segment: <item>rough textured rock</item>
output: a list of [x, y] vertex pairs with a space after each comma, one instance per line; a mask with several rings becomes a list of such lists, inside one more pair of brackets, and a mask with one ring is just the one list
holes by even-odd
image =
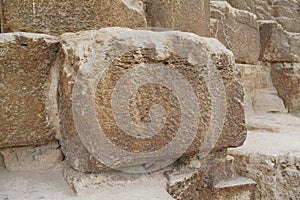
[[283, 99], [286, 106], [290, 112], [300, 112], [300, 64], [298, 63], [273, 63], [271, 73], [273, 82], [278, 92], [280, 97]]
[[131, 174], [120, 172], [93, 174], [79, 173], [75, 170], [70, 168], [65, 168], [63, 174], [68, 183], [75, 191], [78, 199], [99, 199], [108, 200], [113, 199], [136, 200], [140, 199], [147, 200], [174, 200], [170, 194], [166, 191], [167, 180], [162, 171], [146, 174]]
[[225, 45], [228, 49], [232, 50], [236, 58], [236, 62], [241, 63], [247, 63], [254, 64], [258, 62], [259, 55], [260, 51], [260, 37], [258, 25], [256, 20], [256, 16], [251, 13], [246, 11], [238, 10], [230, 6], [231, 5], [224, 1], [211, 1], [211, 31], [211, 37], [215, 37]]
[[59, 35], [59, 34], [67, 32], [74, 32], [84, 30], [96, 29], [113, 26], [117, 26], [134, 28], [139, 27], [146, 27], [146, 18], [143, 11], [143, 5], [142, 1], [118, 0], [83, 1], [74, 1], [70, 0], [62, 1], [50, 1], [36, 0], [32, 1], [26, 0], [22, 1], [14, 0], [3, 0], [2, 6], [4, 19], [4, 32], [14, 32], [19, 31], [43, 33]]
[[47, 145], [35, 147], [17, 147], [7, 148], [0, 150], [0, 154], [2, 154], [4, 158], [4, 162], [7, 169], [11, 171], [22, 171], [31, 170], [48, 169], [52, 168], [62, 161], [63, 157], [59, 146], [55, 141]]
[[180, 167], [166, 173], [169, 179], [168, 186], [168, 191], [174, 198], [179, 200], [190, 199], [211, 200], [209, 199], [217, 200], [222, 199], [226, 200], [241, 199], [248, 200], [253, 199], [255, 190], [255, 182], [250, 179], [238, 176], [235, 171], [233, 163], [234, 161], [233, 157], [227, 156], [227, 150], [216, 154], [211, 154], [205, 158], [201, 159], [197, 159], [193, 158], [185, 160], [185, 163], [181, 163]]
[[226, 0], [234, 7], [242, 10], [246, 10], [255, 14], [259, 20], [275, 20], [284, 27], [284, 29], [290, 32], [299, 32], [300, 26], [300, 2], [297, 0]]
[[247, 122], [248, 132], [247, 139], [242, 147], [239, 147], [235, 149], [230, 149], [229, 152], [235, 159], [235, 163], [238, 173], [246, 177], [252, 178], [257, 184], [257, 191], [255, 195], [256, 199], [274, 199], [283, 200], [288, 199], [295, 200], [299, 199], [300, 193], [300, 154], [299, 143], [300, 139], [299, 134], [300, 122], [298, 117], [294, 117], [289, 114], [267, 114], [263, 115], [257, 115], [247, 116]]
[[261, 50], [259, 59], [263, 61], [274, 62], [300, 62], [300, 33], [291, 33], [286, 31], [279, 25], [274, 21], [268, 21], [263, 20], [259, 21], [260, 27], [260, 32]]
[[57, 88], [57, 66], [54, 66], [54, 61], [59, 47], [57, 39], [51, 36], [39, 34], [17, 33], [7, 33], [1, 34], [0, 41], [0, 120], [1, 124], [0, 129], [0, 147], [36, 145], [44, 144], [54, 139], [56, 131], [54, 122], [57, 115], [56, 100]]
[[154, 0], [144, 0], [145, 4], [145, 10], [147, 14], [147, 22], [149, 27], [163, 28], [183, 31], [190, 32], [203, 36], [209, 36], [209, 23], [210, 9], [209, 0], [191, 0], [187, 1], [177, 0], [162, 0], [158, 1]]
[[283, 101], [280, 97], [279, 99], [277, 92], [275, 88], [267, 88], [265, 89], [257, 90], [257, 91], [251, 94], [252, 105], [254, 112], [259, 113], [259, 112], [268, 113], [268, 112], [275, 113], [279, 112], [280, 113], [286, 113], [287, 111], [285, 108]]
[[[200, 37], [195, 34], [171, 31], [167, 32], [135, 31], [128, 29], [108, 28], [97, 31], [90, 31], [73, 34], [65, 34], [61, 36], [62, 46], [62, 55], [64, 59], [63, 68], [60, 75], [60, 113], [62, 128], [62, 144], [64, 153], [69, 164], [76, 169], [83, 171], [97, 171], [104, 167], [93, 158], [98, 156], [97, 160], [104, 159], [94, 152], [106, 153], [111, 156], [108, 160], [114, 164], [127, 166], [136, 165], [174, 158], [180, 155], [183, 147], [191, 142], [191, 146], [185, 151], [188, 156], [199, 152], [202, 144], [204, 151], [211, 148], [215, 150], [241, 145], [245, 138], [244, 114], [241, 103], [243, 99], [242, 85], [240, 85], [232, 54], [220, 43], [214, 39]], [[118, 113], [122, 114], [121, 120], [126, 117], [126, 111], [117, 111], [117, 115], [113, 113], [117, 105], [128, 105], [130, 114], [129, 121], [124, 124], [134, 123], [141, 126], [156, 122], [155, 109], [151, 108], [153, 103], [163, 105], [159, 110], [165, 110], [166, 124], [155, 136], [147, 138], [133, 132], [128, 133], [123, 131], [126, 127], [121, 130], [116, 121]], [[184, 118], [180, 113], [185, 111], [179, 110], [180, 94], [188, 90], [196, 92], [195, 101], [201, 104], [198, 115], [194, 113], [197, 109], [187, 111], [195, 114], [196, 118], [189, 121], [187, 127], [194, 128], [196, 134], [192, 136], [193, 131], [187, 128], [188, 134], [182, 134], [183, 139], [176, 139], [179, 143], [174, 150], [164, 152], [163, 150], [175, 133], [179, 136], [178, 128], [183, 122]], [[146, 69], [152, 70], [159, 69], [178, 70], [194, 89], [186, 89], [184, 84], [174, 83], [175, 79], [169, 80], [175, 85], [180, 85], [180, 89], [173, 88], [172, 92], [167, 88], [172, 86], [160, 86], [160, 81], [158, 85], [148, 83], [150, 77], [166, 80], [171, 77], [166, 74], [151, 75], [144, 77], [146, 73], [150, 73]], [[113, 99], [117, 92], [129, 92], [132, 88], [126, 85], [137, 83], [129, 81], [123, 84], [118, 83], [123, 81], [122, 77], [127, 77], [130, 70], [142, 69], [147, 71], [132, 76], [130, 80], [142, 81], [142, 86], [121, 103], [111, 105], [116, 100], [122, 99], [125, 94]], [[88, 131], [92, 130], [96, 133], [100, 131], [97, 127], [101, 127], [106, 135], [111, 141], [106, 143], [112, 143], [125, 151], [126, 155], [121, 157], [127, 161], [117, 160], [120, 153], [110, 148], [101, 149], [106, 138], [98, 140], [101, 133], [88, 143], [89, 138], [93, 138]], [[98, 83], [95, 78], [90, 77], [87, 79], [96, 81], [83, 86], [79, 91], [74, 89], [75, 82], [78, 83], [78, 73], [82, 77], [91, 75], [96, 76], [102, 75]], [[76, 116], [80, 118], [86, 113], [87, 119], [78, 120], [94, 123], [92, 119], [96, 117], [95, 124], [85, 128], [85, 124], [75, 124]], [[224, 128], [220, 127], [213, 132], [214, 134], [209, 134], [212, 126], [220, 126], [214, 121], [210, 121], [211, 117], [224, 122]], [[208, 143], [203, 143], [205, 134], [211, 137]], [[95, 97], [95, 111], [89, 110]], [[209, 70], [216, 70], [213, 78], [209, 74]], [[199, 104], [187, 106], [189, 110]], [[95, 91], [90, 93], [92, 86], [96, 87]], [[133, 151], [137, 157], [129, 157]], [[150, 134], [156, 133], [155, 129], [151, 129]], [[178, 120], [179, 116], [183, 117], [180, 124]], [[87, 101], [76, 103], [77, 99]], [[200, 122], [192, 125], [197, 118]], [[86, 148], [95, 154], [90, 155]], [[80, 95], [88, 95], [81, 99]], [[117, 88], [121, 85], [126, 88]], [[160, 153], [151, 153], [155, 150]], [[199, 75], [198, 69], [202, 69]], [[188, 94], [190, 100], [193, 97]], [[85, 85], [84, 81], [79, 83]], [[221, 76], [215, 77], [218, 73]], [[198, 67], [200, 62], [202, 67]], [[201, 75], [204, 71], [206, 75]], [[82, 105], [87, 107], [82, 109]], [[170, 134], [167, 138], [165, 134]], [[85, 110], [83, 114], [81, 110]]]
[[271, 77], [271, 67], [269, 64], [263, 65], [264, 64], [257, 65], [237, 64], [238, 69], [241, 73], [241, 81], [245, 92], [244, 103], [245, 113], [258, 113], [275, 112], [286, 113], [287, 111], [281, 98], [278, 97], [278, 94], [276, 89], [273, 85]]

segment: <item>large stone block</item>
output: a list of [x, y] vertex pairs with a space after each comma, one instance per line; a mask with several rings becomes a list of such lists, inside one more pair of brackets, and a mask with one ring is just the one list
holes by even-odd
[[299, 32], [300, 26], [300, 11], [299, 13], [300, 7], [300, 2], [297, 0], [227, 0], [232, 6], [239, 9], [248, 11], [255, 14], [259, 20], [275, 20], [282, 25], [284, 29], [290, 32]]
[[241, 63], [247, 63], [254, 64], [258, 62], [259, 55], [260, 51], [260, 41], [259, 28], [256, 20], [256, 16], [249, 12], [236, 9], [230, 6], [231, 5], [224, 1], [211, 1], [211, 33], [211, 37], [215, 37], [221, 42], [229, 49], [233, 52], [236, 58], [236, 62]]
[[229, 153], [235, 158], [235, 165], [238, 173], [246, 177], [251, 178], [257, 182], [257, 190], [255, 194], [255, 199], [274, 199], [283, 200], [288, 199], [295, 200], [299, 199], [300, 193], [300, 148], [299, 144], [300, 138], [299, 131], [300, 127], [299, 118], [288, 114], [262, 114], [258, 115], [247, 116], [248, 136], [243, 146], [233, 149], [229, 149]]
[[276, 63], [272, 65], [272, 68], [271, 73], [273, 82], [278, 92], [280, 97], [283, 99], [286, 106], [290, 112], [299, 112], [300, 114], [300, 64], [298, 63]]
[[45, 169], [49, 169], [54, 167], [63, 160], [63, 156], [57, 142], [52, 142], [46, 145], [35, 147], [36, 146], [20, 147], [16, 147], [1, 149], [0, 151], [0, 155], [3, 155], [6, 168], [11, 171], [25, 171]]
[[23, 33], [6, 33], [0, 35], [0, 124], [0, 147], [36, 145], [44, 144], [54, 139], [56, 131], [56, 126], [57, 108], [56, 104], [58, 68], [54, 67], [54, 62], [59, 46], [56, 38], [48, 35]]
[[74, 32], [82, 30], [87, 30], [96, 29], [113, 26], [117, 26], [134, 28], [139, 27], [146, 27], [146, 18], [143, 11], [143, 5], [142, 1], [118, 0], [81, 1], [65, 0], [67, 1], [50, 0], [52, 1], [36, 0], [32, 1], [26, 0], [21, 1], [15, 0], [3, 0], [2, 2], [4, 21], [3, 23], [5, 32], [13, 32], [20, 31], [53, 34], [58, 35], [65, 32]]
[[211, 38], [203, 38], [194, 34], [175, 31], [160, 32], [144, 31], [135, 31], [130, 29], [112, 28], [107, 28], [96, 31], [90, 31], [73, 34], [65, 34], [61, 36], [62, 47], [61, 54], [64, 60], [60, 76], [60, 113], [62, 128], [62, 147], [67, 160], [74, 168], [83, 171], [97, 171], [104, 168], [102, 164], [114, 168], [146, 164], [144, 168], [151, 170], [164, 162], [172, 162], [183, 154], [190, 155], [206, 152], [210, 150], [218, 150], [233, 146], [238, 146], [242, 144], [246, 135], [243, 108], [241, 104], [243, 100], [243, 90], [239, 80], [232, 53], [216, 40]]
[[210, 9], [209, 0], [191, 0], [187, 1], [177, 0], [144, 0], [145, 5], [145, 9], [147, 16], [147, 23], [149, 27], [162, 28], [191, 32], [203, 36], [209, 36], [209, 23]]
[[300, 62], [300, 33], [293, 33], [285, 31], [279, 24], [274, 21], [270, 20], [259, 20], [260, 28], [260, 37], [261, 45], [260, 60], [270, 62]]

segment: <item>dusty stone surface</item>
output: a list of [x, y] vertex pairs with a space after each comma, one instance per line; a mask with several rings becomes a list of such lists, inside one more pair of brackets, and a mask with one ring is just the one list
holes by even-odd
[[228, 152], [224, 151], [216, 154], [210, 154], [208, 157], [201, 159], [194, 158], [185, 160], [178, 168], [175, 168], [171, 171], [166, 173], [169, 179], [168, 186], [168, 192], [176, 199], [199, 199], [203, 200], [214, 199], [253, 199], [255, 188], [255, 182], [251, 179], [240, 177], [236, 174], [233, 164], [234, 160], [232, 156], [226, 156]]
[[133, 200], [143, 199], [150, 200], [154, 199], [163, 200], [172, 200], [173, 198], [168, 193], [166, 189], [167, 182], [167, 178], [163, 175], [163, 171], [147, 174], [131, 174], [120, 172], [93, 174], [77, 173], [79, 172], [69, 168], [64, 168], [64, 176], [70, 186], [74, 189], [77, 197], [85, 199], [88, 197], [92, 199], [118, 199]]
[[285, 113], [288, 111], [287, 110], [284, 105], [283, 100], [279, 97], [275, 88], [267, 88], [265, 89], [257, 90], [257, 91], [251, 94], [252, 107], [253, 107], [254, 112], [259, 113], [259, 112], [268, 113], [268, 112], [273, 113]]
[[210, 9], [209, 0], [191, 0], [187, 1], [175, 0], [162, 0], [158, 1], [148, 0], [144, 0], [145, 5], [145, 9], [147, 16], [147, 22], [149, 27], [165, 28], [167, 29], [178, 30], [187, 32], [191, 32], [197, 34], [201, 36], [209, 36], [209, 23]]
[[47, 143], [53, 139], [56, 132], [55, 120], [57, 116], [56, 100], [57, 72], [58, 67], [53, 64], [59, 47], [57, 38], [47, 35], [23, 33], [6, 33], [1, 35], [0, 40], [0, 117], [1, 124], [0, 129], [0, 147], [35, 145], [39, 145]]
[[300, 8], [300, 4], [298, 0], [226, 0], [234, 7], [242, 10], [246, 10], [255, 14], [259, 20], [275, 20], [284, 27], [284, 29], [290, 32], [299, 32], [300, 26], [300, 11], [299, 13]]
[[241, 81], [245, 91], [244, 104], [245, 111], [248, 113], [264, 113], [273, 112], [286, 113], [287, 111], [284, 104], [282, 99], [278, 95], [277, 89], [273, 86], [271, 75], [271, 65], [262, 63], [258, 65], [238, 64], [237, 66], [241, 74]]
[[[160, 200], [169, 200], [173, 199], [166, 191], [164, 188], [166, 180], [162, 177], [157, 175], [143, 175], [140, 177], [135, 177], [130, 179], [128, 174], [123, 176], [124, 177], [115, 174], [107, 175], [84, 175], [82, 180], [77, 180], [77, 193], [71, 189], [64, 179], [62, 173], [62, 167], [56, 167], [55, 169], [15, 172], [10, 172], [6, 170], [0, 170], [0, 199], [38, 199], [51, 200], [55, 199], [64, 200], [117, 200], [121, 199], [128, 200], [151, 200], [155, 199]], [[94, 183], [94, 185], [84, 185], [83, 182], [91, 184]], [[78, 172], [76, 172], [76, 173], [78, 177]], [[89, 188], [83, 187], [88, 186]]]
[[228, 49], [232, 50], [236, 58], [236, 62], [241, 63], [245, 63], [256, 64], [258, 61], [260, 50], [260, 37], [258, 25], [256, 20], [256, 16], [251, 13], [247, 11], [239, 10], [232, 7], [225, 1], [211, 1], [211, 24], [211, 37], [215, 37], [225, 45]]
[[[116, 156], [112, 153], [115, 149], [105, 148], [106, 153], [111, 156], [111, 161], [124, 166], [139, 165], [146, 163], [152, 163], [162, 159], [166, 160], [178, 155], [182, 147], [187, 144], [179, 140], [175, 150], [169, 152], [151, 153], [155, 150], [159, 150], [165, 146], [178, 130], [180, 113], [178, 105], [180, 92], [176, 94], [176, 87], [174, 96], [179, 94], [176, 99], [170, 95], [169, 89], [151, 85], [140, 87], [138, 93], [133, 93], [131, 98], [117, 105], [129, 105], [130, 119], [134, 123], [142, 125], [151, 122], [152, 112], [149, 117], [148, 109], [155, 103], [163, 105], [166, 113], [166, 126], [157, 134], [149, 139], [136, 135], [130, 137], [130, 133], [125, 134], [117, 125], [113, 115], [114, 109], [111, 105], [112, 97], [112, 92], [116, 92], [115, 88], [118, 81], [129, 70], [139, 66], [144, 67], [146, 62], [151, 70], [153, 66], [170, 67], [179, 71], [189, 82], [194, 88], [200, 107], [199, 113], [194, 115], [200, 120], [195, 127], [196, 133], [195, 138], [183, 133], [184, 141], [192, 141], [191, 146], [185, 151], [187, 156], [198, 153], [204, 140], [204, 134], [208, 133], [209, 121], [212, 112], [214, 118], [222, 114], [218, 113], [227, 104], [226, 116], [221, 134], [220, 136], [212, 135], [211, 140], [217, 143], [209, 142], [205, 148], [223, 149], [229, 147], [242, 145], [245, 137], [244, 115], [242, 105], [243, 93], [234, 63], [232, 53], [215, 39], [203, 38], [190, 33], [174, 32], [168, 32], [134, 31], [129, 29], [110, 28], [97, 31], [82, 32], [74, 34], [65, 34], [61, 36], [62, 45], [62, 55], [65, 59], [60, 76], [60, 112], [62, 127], [62, 144], [64, 153], [69, 164], [76, 169], [82, 171], [92, 171], [96, 172], [104, 168], [101, 164], [96, 162], [95, 158], [85, 149], [90, 148], [91, 152], [104, 152], [101, 145], [94, 144], [103, 141], [96, 137], [89, 143], [83, 140], [90, 140], [85, 136], [79, 135], [78, 129], [82, 124], [75, 126], [74, 120], [74, 111], [81, 113], [80, 105], [90, 106], [89, 99], [93, 99], [93, 93], [89, 93], [89, 87], [94, 84], [98, 87], [95, 91], [95, 111], [86, 111], [89, 120], [96, 116], [99, 123], [88, 127], [93, 129], [101, 126], [107, 136], [116, 145], [126, 150], [125, 163], [115, 160], [121, 152], [115, 152]], [[85, 94], [89, 94], [85, 99], [88, 103], [78, 103], [76, 108], [72, 110], [72, 88], [74, 91], [74, 82], [79, 69], [83, 73], [94, 70], [91, 74], [99, 74], [98, 70], [106, 70], [98, 82], [89, 84]], [[219, 88], [218, 92], [214, 94], [203, 81], [207, 74], [201, 78], [195, 78], [193, 74], [200, 74], [190, 66], [197, 66], [197, 62], [201, 62], [202, 70], [208, 70], [207, 66], [216, 66], [220, 75], [218, 81], [223, 79], [226, 96], [221, 98], [226, 102], [212, 105], [213, 98], [218, 101], [214, 95], [221, 96], [223, 86], [216, 83]], [[201, 54], [200, 58], [193, 58], [194, 52]], [[130, 152], [136, 152], [136, 157], [132, 158]], [[140, 75], [131, 77], [138, 80]], [[126, 88], [116, 90], [126, 92]], [[191, 119], [188, 127], [193, 127]], [[86, 127], [83, 135], [88, 135]], [[218, 105], [222, 105], [222, 108], [214, 108]], [[217, 81], [213, 76], [210, 81]], [[144, 152], [151, 152], [147, 157]], [[148, 77], [142, 77], [144, 82]], [[108, 36], [115, 36], [111, 40]], [[96, 128], [93, 132], [100, 132]], [[108, 64], [108, 69], [103, 68]], [[77, 95], [84, 94], [80, 91]], [[188, 112], [194, 113], [195, 109]], [[179, 88], [185, 88], [183, 84]], [[165, 134], [171, 135], [165, 138]], [[154, 89], [159, 92], [153, 93]], [[93, 77], [88, 80], [95, 80]], [[82, 144], [89, 144], [86, 147]], [[161, 77], [155, 75], [151, 77]], [[118, 51], [113, 49], [117, 47]]]
[[63, 156], [60, 149], [59, 150], [59, 145], [55, 142], [44, 146], [32, 147], [17, 147], [7, 148], [0, 150], [1, 155], [3, 156], [5, 165], [8, 171], [20, 171], [45, 169], [49, 169], [55, 166], [63, 160]]
[[298, 117], [295, 117], [289, 114], [267, 114], [263, 115], [255, 115], [247, 116], [248, 135], [244, 145], [235, 149], [230, 149], [229, 152], [235, 159], [235, 164], [239, 173], [244, 176], [251, 178], [257, 182], [257, 186], [256, 199], [291, 199], [295, 200], [299, 198], [300, 176], [300, 150], [299, 145], [300, 139], [299, 134], [300, 122]]
[[298, 63], [274, 63], [272, 66], [272, 70], [271, 72], [272, 78], [274, 85], [278, 91], [280, 97], [283, 99], [286, 106], [290, 112], [300, 112], [300, 64]]
[[4, 21], [4, 32], [15, 32], [19, 31], [30, 32], [44, 33], [58, 35], [67, 32], [74, 32], [82, 30], [88, 30], [114, 26], [128, 27], [133, 28], [142, 27], [146, 27], [146, 18], [144, 14], [142, 1], [137, 0], [135, 1], [125, 0], [105, 1], [107, 0], [95, 1], [74, 1], [70, 0], [64, 1], [48, 1], [38, 0], [32, 1], [4, 0], [2, 1]]
[[63, 178], [62, 173], [60, 169], [50, 169], [46, 170], [38, 170], [26, 171], [12, 172], [5, 170], [0, 170], [0, 199], [41, 199], [48, 200], [55, 199], [72, 200], [76, 200], [75, 196], [76, 197]]
[[274, 21], [270, 20], [259, 20], [260, 28], [260, 32], [261, 50], [259, 59], [263, 61], [274, 62], [300, 62], [300, 33], [293, 33], [285, 31], [280, 25]]

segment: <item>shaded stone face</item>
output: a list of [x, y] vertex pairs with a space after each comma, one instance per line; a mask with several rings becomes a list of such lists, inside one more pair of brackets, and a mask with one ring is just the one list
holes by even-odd
[[98, 29], [104, 27], [117, 26], [134, 28], [139, 27], [146, 27], [146, 20], [144, 16], [142, 2], [138, 1], [134, 4], [127, 0], [111, 0], [89, 1], [71, 1], [73, 0], [61, 1], [54, 0], [48, 1], [38, 0], [32, 1], [26, 0], [22, 1], [14, 0], [4, 0], [2, 5], [4, 21], [3, 20], [4, 32], [15, 32], [19, 31], [43, 33], [59, 35], [59, 34], [67, 32], [74, 32], [82, 30]]
[[209, 23], [210, 9], [209, 0], [191, 0], [187, 1], [175, 0], [159, 0], [161, 1], [153, 0], [144, 0], [144, 4], [145, 10], [147, 17], [147, 23], [149, 27], [161, 28], [177, 30], [183, 31], [190, 32], [203, 36], [209, 36]]
[[58, 50], [58, 43], [55, 37], [44, 35], [19, 33], [5, 34], [1, 34], [0, 41], [0, 124], [0, 147], [18, 146], [37, 145], [46, 143], [54, 138], [55, 132], [52, 121], [55, 114], [51, 115], [51, 111], [55, 112], [56, 84], [56, 78], [53, 77], [55, 71], [52, 66], [55, 59], [55, 55]]
[[243, 10], [239, 10], [232, 7], [225, 1], [211, 1], [211, 22], [210, 20], [211, 25], [210, 36], [216, 38], [229, 49], [233, 52], [236, 58], [236, 62], [241, 63], [245, 63], [256, 64], [258, 61], [260, 50], [260, 38], [259, 29], [258, 25], [256, 21], [256, 16], [249, 12]]
[[215, 39], [203, 38], [193, 34], [173, 31], [169, 32], [135, 31], [130, 29], [112, 28], [108, 28], [97, 31], [90, 31], [73, 34], [65, 34], [61, 36], [62, 47], [61, 54], [64, 60], [60, 76], [60, 116], [62, 127], [62, 147], [67, 160], [73, 168], [83, 171], [97, 171], [102, 170], [106, 167], [118, 169], [125, 167], [149, 164], [149, 171], [165, 166], [171, 163], [182, 155], [194, 155], [200, 153], [206, 154], [211, 150], [218, 150], [233, 146], [238, 146], [242, 144], [246, 135], [244, 123], [244, 115], [242, 106], [243, 94], [234, 63], [232, 53]]
[[300, 33], [291, 33], [286, 31], [278, 24], [274, 21], [268, 20], [269, 21], [263, 20], [259, 21], [260, 29], [261, 46], [260, 59], [261, 61], [274, 62], [300, 62]]
[[271, 74], [274, 86], [275, 86], [278, 92], [279, 96], [283, 99], [286, 106], [290, 112], [293, 112], [300, 113], [300, 87], [299, 89], [300, 81], [300, 64], [298, 63], [276, 63], [272, 65], [272, 67]]

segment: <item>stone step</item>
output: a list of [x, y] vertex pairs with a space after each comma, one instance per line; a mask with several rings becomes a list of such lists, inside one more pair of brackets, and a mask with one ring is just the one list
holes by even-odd
[[215, 186], [212, 193], [212, 198], [218, 200], [253, 200], [255, 196], [256, 184], [256, 182], [249, 178], [238, 176], [236, 176], [224, 181], [222, 181]]

